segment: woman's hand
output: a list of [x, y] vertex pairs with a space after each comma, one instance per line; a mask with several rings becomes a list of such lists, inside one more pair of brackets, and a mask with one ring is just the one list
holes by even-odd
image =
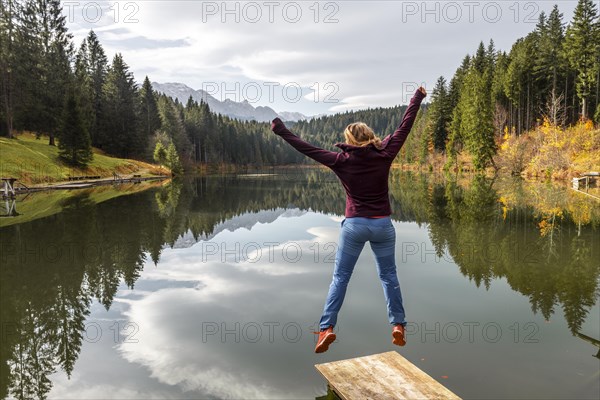
[[419, 87], [418, 89], [422, 94], [426, 96], [427, 94], [427, 93], [424, 87], [420, 86], [422, 87]]
[[274, 119], [271, 124], [271, 129], [274, 130], [278, 125], [282, 125], [285, 126], [281, 120], [281, 119], [277, 117], [277, 118]]

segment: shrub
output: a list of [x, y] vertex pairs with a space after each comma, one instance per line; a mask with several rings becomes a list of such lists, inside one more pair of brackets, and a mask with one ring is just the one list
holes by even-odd
[[522, 135], [518, 136], [514, 134], [509, 134], [508, 129], [505, 130], [503, 141], [500, 145], [499, 151], [495, 159], [496, 165], [500, 168], [504, 168], [513, 175], [518, 175], [525, 170], [527, 164], [527, 160], [531, 155], [532, 139], [526, 135]]

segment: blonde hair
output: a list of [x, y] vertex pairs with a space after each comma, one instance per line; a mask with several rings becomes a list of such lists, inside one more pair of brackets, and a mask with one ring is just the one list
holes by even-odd
[[344, 132], [346, 143], [351, 145], [363, 147], [372, 144], [379, 149], [381, 148], [381, 140], [376, 136], [374, 132], [369, 126], [362, 122], [357, 122], [348, 125]]

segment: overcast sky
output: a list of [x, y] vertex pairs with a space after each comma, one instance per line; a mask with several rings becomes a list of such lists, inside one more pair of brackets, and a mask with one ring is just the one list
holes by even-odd
[[253, 2], [223, 1], [149, 1], [91, 2], [66, 0], [62, 4], [77, 45], [90, 29], [95, 29], [110, 59], [117, 52], [121, 52], [139, 83], [147, 76], [155, 82], [181, 82], [195, 89], [205, 89], [218, 99], [247, 100], [254, 106], [269, 106], [278, 111], [297, 111], [309, 115], [406, 103], [417, 86], [423, 83], [430, 91], [441, 74], [449, 80], [465, 55], [475, 51], [480, 41], [494, 40], [497, 48], [508, 51], [515, 40], [533, 30], [541, 11], [549, 12], [554, 4], [558, 4], [566, 22], [570, 21], [577, 1], [393, 1], [259, 1]]

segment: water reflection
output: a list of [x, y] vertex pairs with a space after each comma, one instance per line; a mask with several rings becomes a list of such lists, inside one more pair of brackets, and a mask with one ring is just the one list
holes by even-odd
[[[234, 267], [226, 268], [220, 254], [213, 254], [202, 244], [216, 236], [228, 244], [270, 241], [274, 231], [311, 254], [313, 243], [334, 243], [337, 239], [337, 225], [321, 214], [336, 216], [343, 214], [343, 191], [331, 173], [313, 170], [265, 177], [222, 176], [194, 178], [98, 203], [91, 191], [62, 200], [61, 212], [0, 229], [2, 262], [0, 286], [2, 341], [0, 353], [0, 395], [21, 398], [45, 398], [52, 389], [51, 375], [60, 369], [71, 377], [82, 346], [85, 324], [96, 301], [109, 311], [121, 284], [132, 289], [143, 273], [162, 290], [143, 286], [137, 290], [147, 294], [122, 314], [146, 329], [136, 337], [147, 346], [123, 342], [118, 349], [127, 361], [144, 366], [163, 383], [180, 386], [214, 397], [275, 397], [287, 394], [272, 388], [257, 372], [231, 367], [241, 360], [266, 358], [273, 366], [294, 358], [296, 349], [287, 341], [278, 347], [243, 346], [219, 341], [197, 349], [198, 333], [218, 328], [224, 314], [243, 324], [273, 321], [299, 306], [294, 299], [311, 299], [320, 304], [323, 294], [314, 286], [315, 273], [326, 286], [330, 270], [316, 269], [316, 264], [299, 262], [292, 267], [282, 257], [266, 264], [233, 260]], [[581, 329], [599, 297], [600, 209], [595, 201], [561, 188], [479, 177], [463, 180], [399, 173], [392, 175], [391, 195], [394, 221], [415, 223], [427, 231], [430, 243], [403, 241], [403, 252], [432, 262], [424, 248], [432, 244], [435, 255], [456, 265], [461, 273], [477, 286], [489, 289], [495, 280], [504, 278], [512, 290], [527, 297], [532, 311], [549, 320], [559, 307], [572, 334], [597, 346], [597, 340]], [[282, 373], [272, 377], [289, 389], [288, 395], [301, 393], [302, 379]], [[289, 236], [285, 218], [306, 234]], [[302, 321], [292, 318], [283, 322], [311, 325], [312, 314]], [[193, 364], [202, 358], [206, 367], [200, 370]], [[329, 255], [324, 247], [318, 257], [321, 261]], [[270, 296], [271, 287], [280, 287], [282, 291]], [[197, 258], [207, 256], [199, 270]], [[158, 266], [155, 270], [143, 269], [150, 263]], [[172, 332], [186, 332], [183, 339]], [[196, 304], [208, 305], [199, 311]]]
[[600, 359], [600, 340], [597, 340], [584, 334], [580, 332], [575, 332], [575, 336], [576, 336], [587, 342], [591, 343], [593, 345], [598, 348], [598, 352], [594, 355], [595, 357]]
[[422, 186], [422, 190], [429, 192], [420, 199], [425, 205], [422, 211], [428, 224], [429, 235], [438, 255], [448, 253], [460, 269], [461, 273], [479, 285], [489, 288], [493, 279], [505, 277], [512, 289], [528, 296], [533, 312], [540, 312], [548, 320], [557, 304], [562, 307], [570, 329], [574, 333], [579, 330], [590, 309], [595, 303], [599, 294], [598, 286], [600, 239], [597, 229], [600, 208], [577, 194], [546, 187], [545, 197], [540, 195], [540, 187], [524, 188], [520, 181], [508, 186], [506, 181], [495, 185], [493, 181], [478, 177], [470, 182], [469, 186], [461, 186], [455, 182]]

